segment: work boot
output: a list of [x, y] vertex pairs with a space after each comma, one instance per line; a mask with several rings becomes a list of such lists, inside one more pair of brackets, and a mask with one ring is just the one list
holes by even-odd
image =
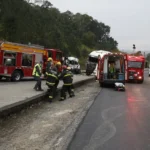
[[38, 91], [45, 91], [43, 89], [39, 89]]
[[38, 91], [37, 87], [32, 88], [36, 91]]
[[70, 97], [74, 97], [75, 95], [72, 91], [70, 94]]
[[52, 99], [49, 99], [49, 102], [52, 103]]
[[63, 101], [67, 98], [62, 97], [61, 97], [59, 101]]

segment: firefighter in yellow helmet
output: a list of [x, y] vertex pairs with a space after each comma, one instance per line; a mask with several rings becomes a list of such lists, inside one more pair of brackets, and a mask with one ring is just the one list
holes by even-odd
[[48, 72], [46, 72], [47, 77], [46, 80], [46, 85], [47, 85], [49, 89], [48, 88], [49, 98], [49, 102], [52, 102], [53, 99], [56, 94], [56, 80], [58, 80], [57, 71], [55, 68], [56, 67], [52, 65], [51, 70]]
[[[59, 76], [61, 72], [61, 62], [57, 62], [55, 66], [55, 70], [57, 71], [57, 75]], [[59, 79], [57, 80], [56, 81], [56, 85], [55, 83], [56, 88], [56, 90], [59, 83]]]
[[68, 94], [70, 95], [70, 97], [74, 96], [74, 92], [72, 90], [73, 79], [73, 75], [71, 71], [71, 68], [66, 66], [67, 67], [63, 66], [63, 71], [59, 77], [59, 78], [63, 80], [64, 83], [61, 90], [61, 97], [60, 101], [62, 101], [66, 99], [66, 93], [68, 90]]
[[46, 72], [49, 72], [50, 71], [51, 67], [53, 64], [53, 60], [50, 56], [47, 61], [46, 70]]

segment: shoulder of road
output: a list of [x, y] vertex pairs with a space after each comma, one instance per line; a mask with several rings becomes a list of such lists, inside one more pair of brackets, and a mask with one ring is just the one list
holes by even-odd
[[[35, 91], [33, 88], [35, 84], [35, 81], [27, 81], [25, 82], [0, 82], [0, 88], [1, 86], [0, 93], [0, 117], [3, 117], [9, 114], [20, 110], [25, 107], [42, 100], [46, 99], [47, 95], [47, 91], [48, 87], [46, 86], [45, 81], [42, 81], [42, 87], [44, 90], [43, 92]], [[74, 78], [74, 86], [77, 87], [83, 84], [92, 80], [94, 80], [94, 78], [93, 76], [75, 75]], [[58, 86], [58, 90], [59, 92], [63, 84], [61, 80]]]

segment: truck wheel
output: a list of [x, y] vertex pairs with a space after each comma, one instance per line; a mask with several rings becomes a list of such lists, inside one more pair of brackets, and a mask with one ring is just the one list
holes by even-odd
[[89, 76], [91, 74], [88, 72], [86, 72], [86, 75]]
[[0, 76], [0, 81], [2, 78], [2, 76]]
[[12, 75], [12, 79], [11, 77], [12, 81], [20, 81], [22, 76], [20, 71], [14, 71]]
[[104, 87], [104, 83], [100, 83], [100, 87]]
[[141, 80], [140, 83], [143, 83], [144, 80]]
[[137, 83], [142, 84], [144, 80], [139, 80], [141, 81], [137, 81]]
[[81, 74], [81, 70], [79, 70], [78, 73]]

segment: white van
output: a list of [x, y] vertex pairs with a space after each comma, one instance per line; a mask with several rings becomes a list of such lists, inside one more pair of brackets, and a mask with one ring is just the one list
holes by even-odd
[[77, 74], [81, 73], [80, 65], [79, 62], [78, 58], [74, 57], [68, 57], [68, 66], [72, 68], [71, 69], [73, 73]]

